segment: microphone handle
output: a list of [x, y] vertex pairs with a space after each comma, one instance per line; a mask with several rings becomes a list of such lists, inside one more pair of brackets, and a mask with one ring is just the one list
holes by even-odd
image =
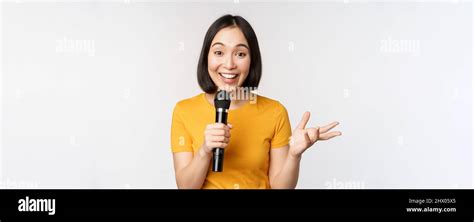
[[[224, 149], [218, 147], [213, 149], [213, 155], [212, 168], [213, 172], [221, 172], [224, 170], [223, 169]], [[218, 108], [216, 112], [216, 123], [220, 123], [227, 124], [227, 110], [222, 108]]]

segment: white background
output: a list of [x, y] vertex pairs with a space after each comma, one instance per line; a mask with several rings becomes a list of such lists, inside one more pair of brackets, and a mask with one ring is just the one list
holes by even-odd
[[[1, 3], [1, 117], [0, 188], [176, 188], [169, 142], [172, 109], [177, 101], [201, 93], [196, 78], [196, 67], [205, 32], [214, 20], [226, 13], [241, 15], [251, 23], [258, 36], [263, 58], [263, 77], [258, 93], [282, 102], [287, 107], [293, 128], [307, 109], [313, 113], [309, 125], [321, 125], [337, 119], [344, 135], [331, 141], [319, 142], [304, 154], [298, 188], [473, 188], [472, 115], [472, 4], [461, 1], [431, 2], [367, 2], [341, 1], [337, 2], [259, 3], [244, 1], [168, 3], [164, 2], [107, 1], [66, 3], [13, 1]], [[70, 48], [65, 47], [67, 42], [76, 44]], [[396, 48], [407, 43], [409, 48]]]

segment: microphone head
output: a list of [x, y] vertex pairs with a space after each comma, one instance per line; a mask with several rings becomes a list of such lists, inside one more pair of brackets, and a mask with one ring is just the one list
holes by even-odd
[[214, 100], [215, 109], [216, 108], [220, 108], [229, 109], [231, 102], [230, 98], [230, 94], [227, 91], [223, 90], [219, 90], [216, 94]]

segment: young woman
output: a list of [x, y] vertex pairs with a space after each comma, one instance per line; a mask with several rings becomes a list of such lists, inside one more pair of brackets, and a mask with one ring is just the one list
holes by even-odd
[[[171, 147], [173, 154], [176, 181], [179, 189], [203, 189], [273, 188], [294, 189], [297, 184], [302, 153], [319, 140], [327, 140], [342, 134], [337, 131], [329, 131], [339, 124], [334, 122], [323, 127], [305, 128], [310, 116], [309, 112], [304, 113], [301, 121], [292, 133], [287, 112], [284, 106], [277, 101], [255, 94], [251, 91], [258, 87], [262, 71], [261, 57], [256, 35], [250, 24], [243, 18], [239, 16], [225, 15], [215, 21], [210, 27], [205, 36], [197, 71], [198, 83], [204, 92], [191, 98], [177, 102], [173, 112], [171, 132]], [[218, 89], [230, 90], [233, 94], [228, 115], [228, 125], [215, 123], [215, 109], [212, 101]], [[215, 146], [225, 149], [223, 172], [213, 172], [211, 168], [212, 150]]]

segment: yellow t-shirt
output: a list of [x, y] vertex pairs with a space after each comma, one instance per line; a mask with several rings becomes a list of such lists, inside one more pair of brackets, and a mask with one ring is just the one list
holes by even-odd
[[[208, 173], [203, 185], [202, 189], [221, 189], [270, 188], [268, 173], [270, 157], [270, 149], [283, 147], [289, 144], [289, 138], [292, 133], [287, 111], [283, 105], [277, 101], [258, 95], [256, 101], [249, 102], [237, 109], [228, 111], [228, 123], [232, 124], [230, 143], [225, 149], [224, 158], [223, 172], [213, 172], [210, 164]], [[171, 146], [172, 152], [192, 152], [196, 155], [204, 141], [204, 132], [207, 124], [215, 123], [215, 109], [206, 98], [204, 92], [191, 98], [183, 100], [177, 103], [173, 112], [171, 132]]]

